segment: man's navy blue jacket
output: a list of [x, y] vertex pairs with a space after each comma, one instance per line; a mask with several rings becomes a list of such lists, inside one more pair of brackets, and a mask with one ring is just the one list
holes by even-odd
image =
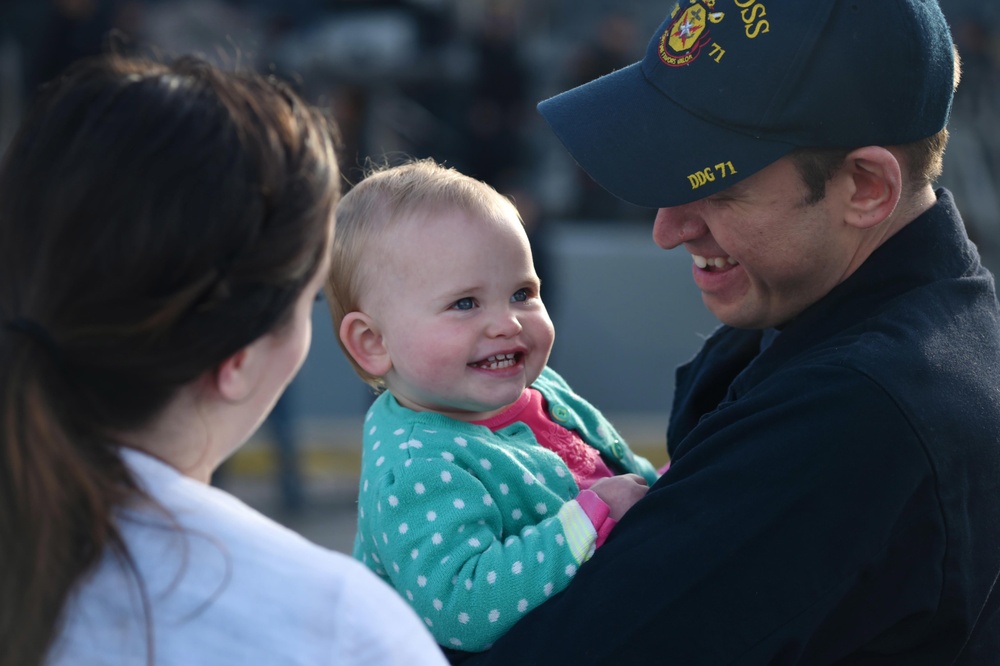
[[761, 353], [761, 332], [720, 327], [691, 363], [679, 369], [668, 435], [672, 467], [622, 519], [605, 545], [582, 567], [568, 589], [529, 614], [491, 649], [464, 664], [785, 664], [1000, 665], [1000, 589], [994, 590], [1000, 568], [1000, 315], [992, 276], [982, 267], [948, 192], [941, 190], [937, 205], [889, 239], [849, 278], [799, 316]]

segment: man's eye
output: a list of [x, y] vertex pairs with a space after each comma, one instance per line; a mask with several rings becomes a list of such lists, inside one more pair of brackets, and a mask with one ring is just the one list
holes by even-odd
[[452, 306], [453, 309], [460, 310], [470, 310], [475, 307], [475, 303], [474, 299], [470, 297], [466, 297], [458, 300]]
[[530, 292], [526, 289], [520, 289], [511, 296], [511, 302], [522, 302], [526, 301], [530, 296]]

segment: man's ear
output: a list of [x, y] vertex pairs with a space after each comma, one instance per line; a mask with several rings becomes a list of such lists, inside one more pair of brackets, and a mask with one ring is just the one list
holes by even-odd
[[848, 224], [860, 229], [867, 229], [876, 226], [888, 218], [894, 211], [900, 199], [902, 186], [902, 171], [899, 162], [893, 153], [883, 147], [869, 146], [855, 150], [848, 154], [845, 163], [852, 188], [850, 200], [845, 211], [845, 219]]
[[384, 377], [392, 367], [389, 351], [375, 321], [366, 314], [358, 311], [354, 311], [346, 314], [341, 323], [339, 331], [340, 339], [345, 348], [359, 366], [374, 377]]
[[256, 384], [257, 376], [259, 372], [259, 351], [252, 343], [238, 351], [219, 364], [211, 377], [213, 388], [222, 399], [232, 402], [241, 402], [250, 396]]

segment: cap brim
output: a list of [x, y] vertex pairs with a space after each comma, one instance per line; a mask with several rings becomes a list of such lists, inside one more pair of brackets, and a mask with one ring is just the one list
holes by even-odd
[[541, 102], [537, 108], [575, 160], [597, 183], [619, 198], [639, 206], [653, 208], [676, 206], [703, 198], [720, 191], [756, 172], [792, 151], [795, 145], [756, 138], [700, 119], [676, 104], [646, 80], [641, 63], [636, 63]]

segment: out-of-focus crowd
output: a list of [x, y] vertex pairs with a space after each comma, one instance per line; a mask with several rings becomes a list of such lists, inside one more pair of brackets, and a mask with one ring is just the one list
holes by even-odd
[[[557, 146], [533, 108], [537, 100], [640, 59], [646, 38], [662, 18], [663, 3], [614, 0], [5, 0], [0, 5], [0, 150], [35, 88], [77, 58], [109, 48], [166, 54], [198, 52], [218, 62], [270, 70], [292, 81], [307, 98], [329, 108], [343, 132], [343, 167], [348, 186], [359, 178], [367, 161], [430, 156], [484, 180], [515, 199], [530, 228], [552, 218], [651, 220], [651, 212], [619, 202], [586, 178]], [[952, 26], [964, 65], [963, 81], [956, 96], [943, 184], [952, 189], [988, 262], [1000, 267], [1000, 10], [992, 4], [967, 0], [940, 0]], [[539, 243], [540, 262], [544, 263], [544, 243]]]
[[[635, 61], [643, 54], [638, 15], [627, 3], [506, 0], [25, 0], [6, 0], [0, 6], [0, 148], [34, 89], [75, 59], [110, 48], [168, 55], [198, 52], [219, 63], [270, 70], [291, 81], [308, 99], [330, 108], [342, 131], [345, 176], [349, 184], [358, 180], [367, 161], [430, 156], [480, 178], [516, 198], [528, 224], [537, 223], [539, 213], [594, 218], [644, 215], [645, 211], [619, 203], [581, 176], [545, 132], [533, 106], [543, 97]], [[658, 10], [649, 23], [660, 20]]]
[[949, 129], [950, 137], [941, 184], [952, 190], [960, 206], [970, 234], [979, 246], [984, 260], [996, 275], [1000, 270], [1000, 9], [991, 2], [977, 10], [974, 6], [963, 12], [956, 11], [950, 19], [955, 40], [961, 57], [963, 70], [961, 82], [956, 92]]

